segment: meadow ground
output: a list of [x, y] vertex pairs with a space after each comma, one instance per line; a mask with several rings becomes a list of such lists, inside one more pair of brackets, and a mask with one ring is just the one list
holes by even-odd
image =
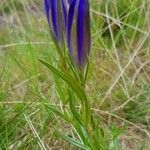
[[[109, 1], [95, 0], [91, 0], [91, 19], [92, 41], [92, 46], [90, 58], [90, 65], [86, 88], [87, 93], [91, 103], [91, 107], [96, 118], [100, 120], [101, 124], [107, 133], [107, 137], [117, 136], [117, 144], [120, 148], [112, 148], [112, 150], [150, 150], [150, 0], [115, 0]], [[59, 108], [60, 102], [56, 92], [54, 82], [52, 78], [51, 72], [38, 61], [40, 59], [53, 63], [56, 58], [57, 60], [56, 49], [49, 35], [49, 28], [44, 13], [42, 0], [1, 0], [0, 3], [0, 150], [36, 150], [40, 149], [65, 150], [74, 150], [78, 148], [63, 139], [55, 131], [60, 130], [65, 134], [74, 137], [74, 131], [71, 125], [68, 125], [63, 119], [59, 117], [50, 109], [46, 106], [53, 105]]]

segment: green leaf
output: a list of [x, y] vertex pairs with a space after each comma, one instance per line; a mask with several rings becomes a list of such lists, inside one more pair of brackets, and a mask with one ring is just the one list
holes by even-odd
[[67, 98], [66, 89], [63, 87], [66, 85], [62, 85], [62, 82], [60, 82], [60, 78], [58, 78], [55, 74], [54, 76], [55, 86], [58, 96], [64, 105], [66, 103], [68, 96]]
[[70, 119], [66, 116], [54, 106], [51, 106], [43, 103], [43, 105], [44, 105], [53, 112], [57, 114], [60, 118], [62, 118], [67, 121], [70, 122]]
[[91, 115], [90, 104], [82, 87], [79, 83], [75, 80], [74, 79], [71, 75], [66, 72], [62, 71], [60, 71], [48, 63], [42, 60], [38, 60], [42, 63], [47, 67], [56, 75], [62, 79], [70, 86], [71, 86], [71, 87], [78, 97], [83, 103], [82, 104], [84, 105], [83, 116], [85, 123], [86, 124], [88, 125], [91, 120]]
[[77, 111], [75, 107], [75, 103], [74, 105], [72, 96], [71, 91], [67, 91], [69, 92], [69, 103], [71, 110], [72, 113], [74, 117], [77, 121], [77, 122], [83, 126], [84, 126], [84, 124], [81, 117]]
[[72, 76], [66, 72], [59, 71], [59, 70], [54, 67], [50, 64], [42, 60], [38, 60], [42, 63], [48, 68], [56, 75], [62, 79], [69, 85], [70, 85], [76, 94], [79, 98], [81, 100], [85, 100], [86, 98], [86, 97], [85, 93], [83, 89], [78, 83], [77, 81], [76, 83], [76, 79], [75, 81]]
[[74, 145], [83, 150], [90, 150], [92, 149], [88, 146], [83, 144], [77, 140], [74, 139], [68, 136], [67, 136], [60, 132], [57, 133], [64, 139]]
[[74, 121], [74, 129], [76, 133], [77, 133], [79, 137], [85, 145], [90, 145], [90, 143], [88, 135], [86, 131], [85, 127], [84, 127], [80, 124], [79, 123]]

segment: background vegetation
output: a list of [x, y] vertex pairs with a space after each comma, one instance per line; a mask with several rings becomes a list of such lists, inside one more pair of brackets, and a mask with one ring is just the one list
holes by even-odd
[[[88, 76], [86, 90], [90, 99], [93, 112], [97, 119], [101, 122], [100, 126], [102, 126], [105, 132], [105, 135], [113, 138], [117, 137], [116, 143], [119, 144], [120, 150], [150, 150], [150, 57], [150, 0], [109, 0], [105, 1], [99, 0], [91, 0], [91, 17], [92, 39], [92, 47], [90, 59], [90, 68]], [[66, 141], [55, 131], [60, 130], [66, 135], [76, 138], [73, 127], [67, 124], [51, 110], [48, 108], [49, 104], [60, 108], [60, 102], [54, 87], [55, 87], [51, 74], [37, 59], [42, 59], [52, 63], [54, 59], [57, 59], [56, 51], [49, 34], [49, 30], [44, 13], [42, 0], [1, 0], [0, 3], [0, 150], [27, 150], [50, 149], [57, 150], [61, 149], [66, 150], [66, 149], [75, 150], [77, 148]], [[112, 149], [117, 150], [114, 145], [112, 145]]]

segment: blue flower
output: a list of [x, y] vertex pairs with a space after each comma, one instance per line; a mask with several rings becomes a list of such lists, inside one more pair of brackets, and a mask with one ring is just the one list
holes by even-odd
[[67, 41], [70, 54], [73, 61], [77, 66], [79, 69], [83, 69], [85, 66], [88, 60], [88, 58], [91, 46], [91, 39], [90, 24], [90, 20], [89, 5], [89, 1], [87, 0], [72, 0], [72, 1], [69, 8], [67, 24]]
[[48, 22], [51, 28], [51, 30], [55, 38], [58, 43], [64, 43], [67, 39], [67, 43], [69, 51], [70, 56], [72, 61], [79, 69], [83, 69], [87, 63], [90, 50], [91, 46], [91, 40], [90, 23], [89, 2], [88, 0], [45, 0], [45, 9]]
[[65, 0], [45, 0], [45, 10], [48, 22], [50, 26], [50, 27], [55, 39], [58, 41], [56, 42], [63, 43], [65, 38], [65, 34], [67, 19], [67, 12], [69, 8], [69, 2], [71, 1]]

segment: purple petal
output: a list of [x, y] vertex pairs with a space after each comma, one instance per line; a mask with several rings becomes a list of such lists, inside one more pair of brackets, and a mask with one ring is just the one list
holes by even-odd
[[84, 35], [84, 26], [85, 22], [84, 24], [83, 20], [85, 16], [85, 9], [84, 11], [85, 7], [85, 1], [83, 0], [81, 0], [78, 7], [77, 23], [77, 37], [78, 51], [78, 59], [80, 66], [82, 62], [83, 53], [83, 49]]
[[72, 50], [71, 45], [71, 35], [72, 27], [74, 16], [76, 1], [77, 0], [73, 0], [70, 6], [68, 16], [67, 30], [67, 37], [68, 43], [68, 47], [71, 53]]
[[57, 16], [58, 18], [57, 14], [57, 10], [58, 0], [50, 0], [51, 12], [52, 26], [55, 37], [58, 39], [58, 32], [57, 29], [58, 31], [57, 22]]
[[67, 0], [69, 4], [71, 4], [73, 0]]
[[65, 4], [64, 2], [68, 0], [45, 0], [45, 9], [48, 22], [51, 28], [51, 30], [55, 38], [58, 42], [62, 43], [64, 38], [64, 35], [63, 35], [65, 31], [64, 31], [65, 29], [67, 17], [67, 13], [65, 8]]
[[78, 62], [80, 66], [84, 66], [86, 61], [87, 61], [87, 57], [88, 57], [90, 49], [90, 27], [89, 10], [89, 4], [88, 0], [80, 0], [78, 8], [77, 23], [77, 36], [78, 52]]
[[49, 0], [44, 0], [45, 2], [45, 11], [48, 22], [50, 25], [50, 15], [49, 17], [50, 13], [50, 5]]
[[90, 50], [91, 44], [90, 24], [89, 1], [87, 0], [73, 0], [70, 6], [68, 17], [67, 28], [67, 38], [68, 46], [71, 57], [71, 58], [76, 65], [81, 69], [83, 69], [86, 64]]
[[62, 4], [64, 16], [65, 27], [65, 29], [67, 24], [67, 20], [68, 6], [66, 5], [69, 5], [67, 1], [68, 0], [62, 0]]

